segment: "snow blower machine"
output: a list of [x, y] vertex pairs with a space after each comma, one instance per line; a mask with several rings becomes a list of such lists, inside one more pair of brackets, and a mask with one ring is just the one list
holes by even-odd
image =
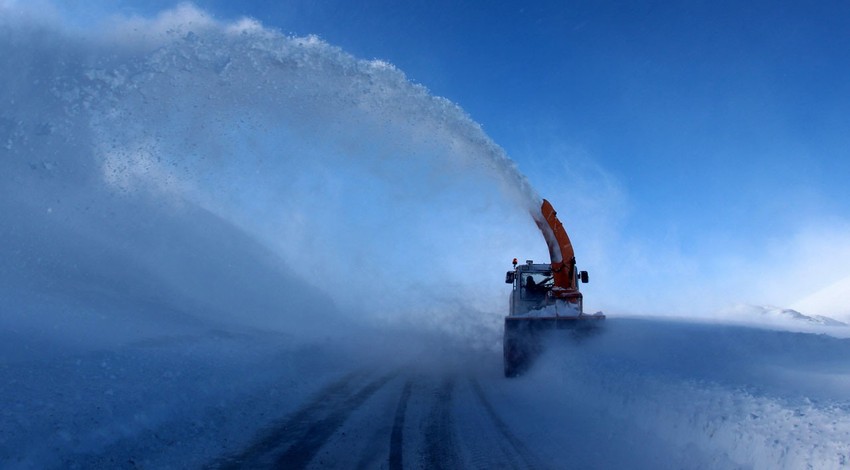
[[540, 352], [540, 337], [545, 331], [567, 329], [585, 333], [600, 324], [606, 317], [600, 312], [587, 316], [583, 311], [583, 299], [578, 283], [588, 283], [588, 271], [577, 271], [573, 248], [570, 240], [552, 205], [544, 198], [540, 214], [532, 214], [548, 245], [551, 263], [545, 264], [535, 264], [531, 259], [518, 266], [517, 259], [513, 258], [513, 270], [506, 273], [506, 283], [512, 284], [509, 315], [505, 317], [503, 342], [504, 354], [504, 372], [506, 377], [514, 377], [528, 368], [536, 355]]

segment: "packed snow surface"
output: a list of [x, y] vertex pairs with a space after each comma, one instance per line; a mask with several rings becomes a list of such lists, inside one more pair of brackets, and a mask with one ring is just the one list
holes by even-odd
[[829, 336], [714, 324], [697, 324], [670, 320], [613, 318], [595, 334], [585, 337], [554, 334], [529, 373], [513, 380], [502, 377], [501, 352], [476, 349], [440, 336], [402, 331], [352, 331], [350, 335], [300, 343], [278, 334], [210, 330], [189, 335], [173, 335], [100, 350], [77, 349], [6, 333], [1, 351], [3, 362], [0, 396], [5, 404], [0, 432], [0, 458], [3, 468], [270, 467], [280, 463], [316, 468], [385, 467], [392, 461], [409, 468], [459, 467], [488, 468], [509, 465], [532, 468], [840, 468], [850, 459], [850, 369], [845, 359], [850, 352], [850, 341]]
[[502, 255], [527, 252], [543, 243], [528, 213], [540, 200], [501, 149], [457, 105], [433, 96], [384, 61], [361, 61], [314, 37], [289, 37], [247, 19], [225, 24], [187, 4], [153, 18], [113, 18], [110, 26], [83, 32], [17, 2], [0, 2], [0, 404], [0, 468], [191, 468], [195, 467], [480, 468], [836, 468], [848, 465], [850, 434], [850, 345], [846, 326], [790, 310], [749, 307], [725, 315], [743, 325], [610, 317], [596, 334], [582, 337], [552, 335], [530, 372], [514, 380], [503, 379], [500, 336], [507, 296]]

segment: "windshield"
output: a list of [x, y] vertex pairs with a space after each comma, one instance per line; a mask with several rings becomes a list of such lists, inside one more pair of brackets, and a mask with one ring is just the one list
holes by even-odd
[[551, 271], [544, 272], [521, 273], [521, 298], [526, 299], [538, 299], [544, 297], [546, 293], [553, 285]]
[[550, 270], [546, 272], [522, 273], [523, 287], [524, 287], [528, 284], [528, 280], [531, 279], [534, 285], [548, 284], [551, 288], [552, 282], [552, 275]]

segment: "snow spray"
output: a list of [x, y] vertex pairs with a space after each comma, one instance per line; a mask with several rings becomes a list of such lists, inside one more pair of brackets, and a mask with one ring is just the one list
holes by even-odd
[[[228, 237], [216, 238], [222, 226], [258, 243], [286, 268], [283, 279], [242, 266], [238, 285], [230, 285], [226, 300], [234, 305], [255, 304], [259, 294], [253, 285], [276, 285], [293, 298], [305, 290], [285, 286], [294, 277], [331, 300], [336, 309], [374, 321], [388, 320], [431, 325], [463, 335], [476, 335], [482, 325], [496, 332], [504, 301], [500, 280], [505, 257], [516, 251], [517, 227], [534, 231], [527, 213], [538, 214], [540, 199], [510, 159], [460, 107], [412, 82], [398, 69], [384, 61], [358, 59], [316, 37], [290, 37], [247, 19], [225, 23], [188, 4], [148, 19], [128, 18], [94, 31], [78, 32], [54, 19], [33, 19], [0, 8], [0, 103], [0, 188], [4, 220], [21, 229], [4, 237], [8, 247], [18, 243], [22, 258], [6, 263], [7, 278], [51, 278], [29, 287], [40, 289], [85, 271], [85, 266], [113, 266], [102, 275], [130, 286], [144, 298], [144, 285], [165, 285], [158, 292], [191, 316], [198, 313], [184, 298], [188, 289], [199, 302], [211, 290], [217, 291], [200, 259], [238, 257]], [[256, 308], [279, 316], [290, 319], [294, 307], [271, 302]], [[36, 250], [56, 268], [51, 271], [23, 259]], [[25, 230], [43, 235], [47, 223], [57, 235], [29, 238], [36, 246], [22, 247]], [[140, 288], [136, 278], [143, 265], [146, 280]], [[310, 301], [304, 300], [297, 309], [309, 309]], [[193, 243], [203, 231], [205, 243]]]

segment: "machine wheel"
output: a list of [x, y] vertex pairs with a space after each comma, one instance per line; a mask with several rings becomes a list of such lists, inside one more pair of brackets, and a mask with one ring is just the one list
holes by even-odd
[[524, 361], [524, 354], [518, 342], [514, 338], [510, 338], [506, 335], [503, 341], [504, 376], [510, 378], [518, 376]]

